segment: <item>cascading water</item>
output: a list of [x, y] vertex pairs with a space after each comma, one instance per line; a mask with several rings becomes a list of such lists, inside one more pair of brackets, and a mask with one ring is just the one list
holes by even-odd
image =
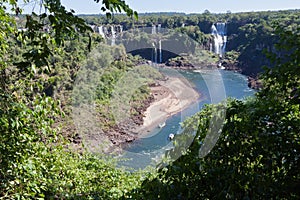
[[[152, 62], [157, 63], [157, 49], [156, 42], [153, 42], [152, 45], [153, 46], [152, 53]], [[154, 23], [152, 26], [151, 34], [156, 34], [157, 32], [156, 33], [157, 29], [156, 31], [156, 26]]]
[[104, 38], [105, 38], [105, 36], [103, 26], [99, 26], [101, 27], [98, 27], [98, 31], [100, 35]]
[[158, 24], [157, 30], [159, 34], [161, 31], [161, 24]]
[[120, 27], [120, 32], [119, 30], [120, 34], [122, 34], [123, 30], [123, 26], [121, 24]]
[[160, 39], [159, 42], [159, 58], [160, 56], [159, 62], [162, 63], [162, 44]]
[[152, 46], [153, 46], [152, 55], [152, 62], [157, 63], [157, 50], [156, 45], [153, 41]]
[[103, 27], [103, 31], [105, 35], [108, 35], [108, 31], [107, 27]]
[[150, 33], [155, 34], [156, 34], [156, 25], [152, 25], [152, 32]]
[[214, 38], [213, 44], [214, 42], [213, 49], [214, 53], [219, 55], [221, 57], [225, 54], [226, 44], [227, 42], [226, 23], [215, 23], [217, 24], [213, 24], [211, 28], [212, 34]]
[[97, 26], [93, 25], [90, 25], [91, 29], [95, 32], [95, 27]]
[[[153, 48], [152, 53], [152, 62], [157, 63], [162, 63], [162, 44], [161, 39], [156, 39], [156, 41], [152, 43]], [[162, 28], [161, 29], [161, 24], [158, 24], [157, 27], [154, 23], [152, 26], [151, 34], [155, 35], [156, 34], [160, 33]]]
[[116, 35], [116, 33], [114, 29], [114, 27], [112, 24], [111, 29], [111, 44], [112, 46], [115, 45]]

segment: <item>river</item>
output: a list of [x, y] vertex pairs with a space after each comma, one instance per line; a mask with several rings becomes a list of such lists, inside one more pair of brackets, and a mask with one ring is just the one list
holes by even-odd
[[[172, 148], [172, 143], [168, 137], [170, 133], [176, 134], [180, 134], [181, 130], [180, 126], [180, 122], [184, 121], [187, 117], [191, 116], [200, 110], [206, 104], [213, 103], [217, 103], [226, 98], [231, 97], [241, 99], [254, 95], [255, 91], [247, 87], [247, 77], [238, 73], [232, 71], [220, 70], [200, 70], [196, 71], [184, 70], [176, 72], [183, 76], [187, 80], [188, 80], [194, 89], [200, 93], [200, 99], [183, 111], [167, 119], [166, 124], [163, 128], [157, 127], [142, 138], [135, 141], [125, 148], [125, 153], [120, 157], [128, 160], [119, 161], [119, 165], [131, 168], [135, 170], [144, 168], [150, 165], [154, 166], [157, 159], [159, 157], [168, 149]], [[167, 69], [162, 69], [162, 73], [166, 73], [171, 76], [174, 71]], [[214, 90], [218, 87], [217, 91]]]

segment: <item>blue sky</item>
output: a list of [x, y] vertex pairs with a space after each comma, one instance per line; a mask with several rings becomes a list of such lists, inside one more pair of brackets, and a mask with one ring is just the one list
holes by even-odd
[[[232, 12], [260, 11], [275, 10], [300, 9], [300, 0], [125, 0], [133, 9], [139, 12], [168, 12], [173, 11], [177, 12], [194, 13], [203, 13], [204, 9], [214, 13], [224, 13], [230, 10]], [[100, 4], [96, 4], [93, 0], [61, 0], [64, 5], [69, 9], [73, 9], [79, 14], [95, 14], [100, 13]]]
[[[232, 12], [257, 11], [268, 10], [277, 10], [296, 9], [300, 9], [300, 0], [125, 0], [133, 9], [139, 12], [149, 12], [172, 11], [190, 13], [202, 13], [206, 9], [214, 13], [224, 13], [229, 10]], [[100, 13], [100, 5], [93, 2], [93, 0], [62, 0], [62, 3], [68, 8], [72, 8], [78, 13]]]

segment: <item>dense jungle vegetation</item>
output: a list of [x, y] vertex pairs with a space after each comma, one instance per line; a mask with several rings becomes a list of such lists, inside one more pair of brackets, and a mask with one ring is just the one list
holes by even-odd
[[[73, 11], [67, 11], [57, 0], [48, 0], [42, 1], [49, 12], [21, 16], [17, 1], [1, 0], [0, 8], [0, 199], [300, 199], [300, 164], [299, 160], [300, 142], [300, 19], [298, 10], [290, 11], [215, 14], [207, 12], [199, 15], [171, 14], [162, 13], [158, 14], [141, 15], [137, 18], [131, 18], [137, 14], [122, 1], [103, 0], [103, 9], [107, 17], [91, 16], [75, 16]], [[69, 146], [78, 138], [70, 115], [72, 102], [71, 95], [75, 80], [82, 65], [87, 66], [86, 75], [93, 75], [97, 82], [97, 93], [91, 100], [97, 102], [99, 113], [105, 113], [104, 118], [110, 118], [110, 113], [101, 111], [106, 109], [113, 90], [113, 85], [120, 76], [144, 61], [140, 58], [128, 55], [122, 46], [110, 47], [102, 43], [103, 39], [99, 34], [93, 32], [87, 24], [122, 24], [126, 30], [136, 26], [149, 26], [159, 23], [166, 28], [175, 28], [200, 42], [205, 49], [210, 39], [210, 26], [217, 21], [226, 21], [228, 25], [228, 52], [224, 58], [234, 61], [250, 74], [259, 72], [261, 66], [268, 65], [260, 76], [263, 86], [254, 97], [244, 100], [228, 99], [218, 105], [208, 105], [198, 113], [184, 122], [185, 132], [174, 140], [175, 148], [165, 153], [167, 158], [182, 154], [180, 158], [165, 167], [144, 172], [128, 172], [115, 167], [115, 161], [102, 154], [92, 154], [79, 143], [75, 149]], [[216, 138], [207, 138], [211, 124], [217, 123], [220, 118], [225, 118], [217, 144], [209, 153], [205, 146]], [[149, 92], [146, 85], [136, 92], [132, 102], [138, 108], [140, 104], [139, 100], [146, 99]], [[181, 145], [193, 137], [192, 145], [182, 153]], [[99, 74], [95, 69], [98, 65], [105, 66], [105, 74]], [[104, 127], [113, 126], [113, 120], [103, 123]], [[127, 15], [112, 14], [120, 10], [125, 11]], [[98, 56], [107, 58], [104, 63], [99, 63]], [[85, 59], [92, 51], [95, 56], [90, 60]], [[158, 73], [156, 78], [162, 78]]]
[[95, 25], [116, 24], [122, 25], [124, 30], [129, 30], [133, 28], [151, 27], [153, 25], [161, 24], [161, 28], [172, 29], [178, 29], [180, 32], [185, 33], [190, 37], [202, 45], [204, 49], [209, 50], [209, 46], [212, 42], [211, 29], [212, 24], [219, 22], [226, 22], [226, 25], [228, 40], [226, 47], [227, 54], [223, 61], [228, 64], [232, 64], [241, 69], [242, 73], [249, 76], [255, 76], [262, 71], [261, 66], [271, 66], [272, 64], [262, 51], [264, 50], [275, 51], [274, 44], [278, 39], [277, 35], [274, 32], [274, 26], [281, 25], [290, 28], [291, 30], [295, 30], [300, 22], [299, 19], [299, 10], [277, 11], [252, 12], [242, 13], [232, 13], [229, 11], [224, 14], [218, 14], [210, 13], [208, 10], [202, 14], [167, 13], [152, 13], [140, 14], [138, 20], [132, 20], [124, 15], [115, 14], [113, 18], [109, 19], [98, 15], [82, 15], [81, 17], [89, 24]]

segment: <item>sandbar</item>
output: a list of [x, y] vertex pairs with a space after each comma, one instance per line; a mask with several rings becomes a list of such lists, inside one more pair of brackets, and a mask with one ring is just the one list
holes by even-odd
[[190, 105], [198, 100], [200, 95], [192, 86], [188, 81], [180, 77], [169, 77], [168, 75], [167, 80], [159, 81], [157, 85], [151, 87], [151, 92], [154, 97], [154, 100], [147, 109], [144, 114], [143, 121], [143, 125], [139, 126], [135, 128], [134, 132], [138, 133], [139, 136], [147, 134], [149, 132], [160, 124], [165, 122], [169, 117], [175, 114], [184, 110]]

